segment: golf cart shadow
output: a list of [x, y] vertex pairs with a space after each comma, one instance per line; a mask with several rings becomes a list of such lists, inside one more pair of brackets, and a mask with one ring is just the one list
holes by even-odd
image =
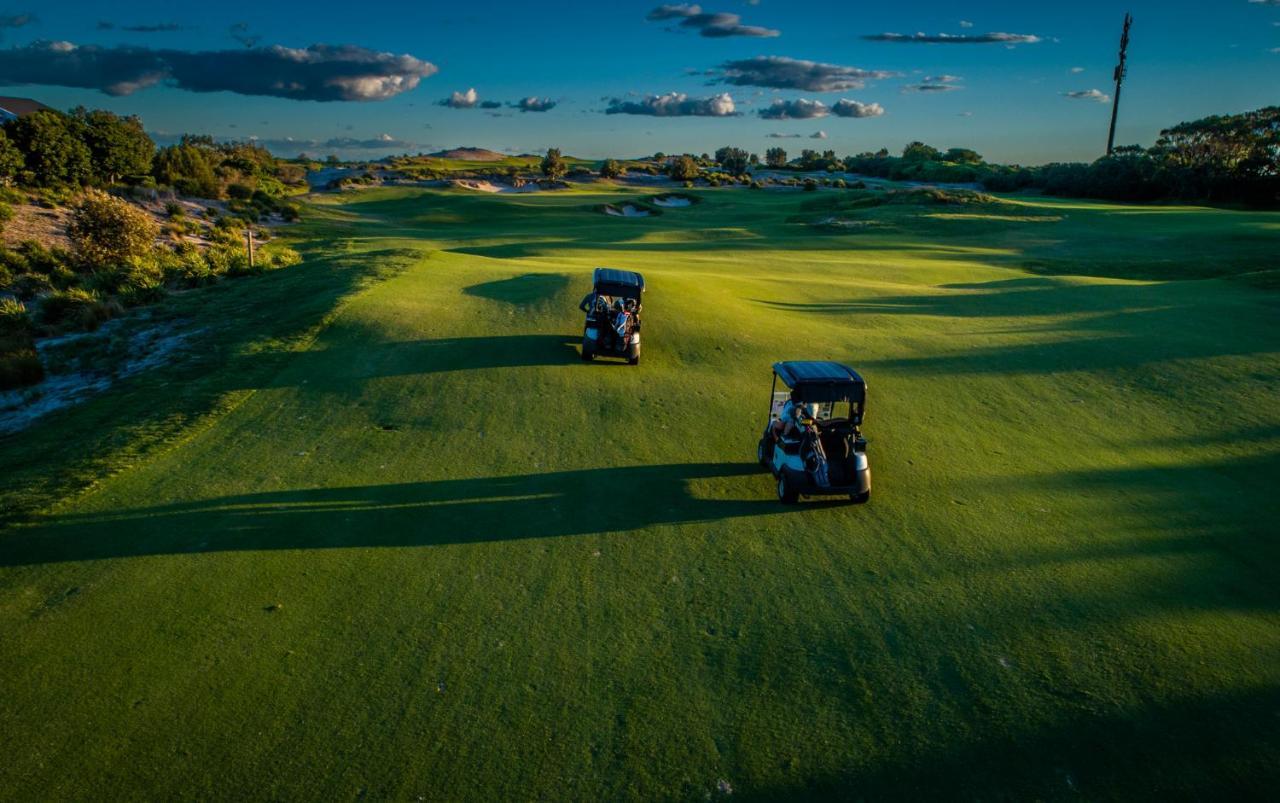
[[741, 517], [784, 514], [771, 498], [757, 495], [758, 467], [752, 464], [692, 463], [575, 470], [499, 477], [255, 493], [96, 514], [56, 516], [0, 540], [0, 566], [155, 555], [248, 550], [417, 547], [637, 531], [651, 526], [724, 521]]

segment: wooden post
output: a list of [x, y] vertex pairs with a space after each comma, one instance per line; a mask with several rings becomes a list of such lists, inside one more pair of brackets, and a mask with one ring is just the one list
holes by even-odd
[[246, 244], [247, 248], [248, 262], [250, 269], [254, 268], [255, 264], [254, 244], [252, 226], [250, 225], [246, 227]]

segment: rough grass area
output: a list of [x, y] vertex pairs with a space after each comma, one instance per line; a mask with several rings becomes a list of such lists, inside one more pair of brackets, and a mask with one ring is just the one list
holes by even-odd
[[[0, 444], [0, 670], [0, 798], [575, 800], [975, 799], [992, 800], [1268, 799], [1280, 783], [1280, 591], [1275, 523], [1280, 515], [1280, 296], [1274, 290], [1277, 216], [1193, 208], [1117, 206], [1023, 197], [959, 204], [880, 204], [856, 211], [882, 228], [816, 230], [824, 194], [697, 190], [702, 202], [656, 218], [625, 220], [584, 211], [635, 196], [584, 191], [505, 196], [402, 188], [325, 196], [301, 224], [315, 239], [302, 266], [167, 299], [156, 308], [210, 333], [198, 357], [137, 376]], [[844, 360], [866, 374], [874, 497], [868, 505], [780, 505], [753, 459], [776, 359]], [[580, 362], [578, 302], [599, 265], [642, 271], [648, 281], [642, 366]]]

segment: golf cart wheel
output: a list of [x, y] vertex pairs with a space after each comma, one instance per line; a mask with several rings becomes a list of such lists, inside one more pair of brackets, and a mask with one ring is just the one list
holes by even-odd
[[853, 504], [864, 504], [868, 502], [870, 498], [870, 490], [859, 494], [851, 494], [850, 498]]
[[594, 352], [586, 348], [583, 348], [581, 354], [581, 359], [588, 362], [592, 361], [594, 357]]
[[761, 467], [769, 467], [769, 447], [770, 443], [767, 438], [762, 438], [758, 441], [757, 454], [757, 461]]
[[785, 473], [778, 478], [777, 493], [780, 502], [784, 504], [794, 504], [798, 502], [799, 498], [799, 493], [787, 479]]
[[627, 360], [628, 364], [634, 366], [638, 365], [640, 362], [640, 358], [638, 354], [637, 356], [631, 357]]

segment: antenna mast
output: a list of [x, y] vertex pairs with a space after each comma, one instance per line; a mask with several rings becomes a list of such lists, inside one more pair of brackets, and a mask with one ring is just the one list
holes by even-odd
[[1115, 88], [1113, 100], [1113, 106], [1106, 153], [1109, 157], [1114, 149], [1115, 132], [1122, 87], [1123, 82], [1127, 74], [1127, 49], [1130, 39], [1130, 30], [1133, 20], [1131, 14], [1126, 13], [1124, 21], [1122, 35], [1120, 41], [1119, 60], [1114, 72]]

